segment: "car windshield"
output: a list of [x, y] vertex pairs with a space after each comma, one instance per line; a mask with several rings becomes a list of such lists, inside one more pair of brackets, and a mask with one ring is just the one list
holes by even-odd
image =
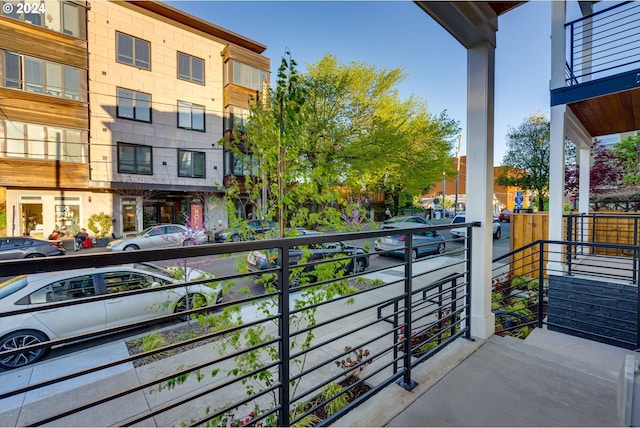
[[459, 216], [458, 216], [454, 218], [452, 222], [454, 224], [461, 223], [465, 223], [465, 217]]
[[4, 298], [27, 286], [28, 281], [26, 275], [20, 275], [0, 283], [0, 299]]
[[151, 226], [142, 230], [142, 231], [135, 235], [136, 237], [140, 237], [144, 235], [155, 227], [156, 226]]
[[138, 269], [143, 270], [152, 274], [158, 275], [162, 275], [167, 277], [174, 278], [176, 277], [175, 273], [168, 269], [164, 267], [149, 263], [134, 263], [131, 267]]

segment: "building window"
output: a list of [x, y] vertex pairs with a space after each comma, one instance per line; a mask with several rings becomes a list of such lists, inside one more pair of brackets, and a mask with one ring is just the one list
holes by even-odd
[[121, 88], [117, 88], [117, 117], [129, 119], [146, 122], [151, 122], [151, 95], [144, 93]]
[[205, 153], [201, 152], [178, 150], [178, 176], [182, 177], [205, 178]]
[[223, 127], [224, 127], [224, 131], [238, 131], [243, 132], [249, 119], [250, 115], [250, 110], [236, 106], [229, 106], [225, 111]]
[[249, 176], [257, 177], [260, 173], [259, 162], [258, 157], [251, 154], [243, 153], [235, 153], [231, 150], [225, 150], [223, 157], [224, 176], [234, 176], [238, 177]]
[[200, 84], [204, 84], [204, 60], [179, 52], [178, 53], [178, 78]]
[[230, 83], [262, 92], [264, 82], [267, 81], [267, 71], [251, 66], [235, 60], [230, 60], [226, 64], [232, 68], [232, 72], [227, 72], [226, 76], [231, 78], [231, 81], [226, 83]]
[[150, 42], [131, 36], [116, 31], [116, 40], [117, 62], [123, 63], [145, 69], [150, 71]]
[[1, 84], [6, 87], [20, 89], [25, 91], [80, 101], [86, 101], [86, 74], [77, 68], [9, 51], [2, 51], [2, 57], [0, 63]]
[[85, 26], [86, 20], [86, 13], [84, 7], [72, 2], [55, 0], [33, 1], [24, 2], [15, 0], [0, 0], [0, 6], [2, 10], [2, 16], [61, 33], [74, 37], [86, 40]]
[[88, 150], [87, 133], [76, 129], [69, 129], [12, 121], [0, 121], [0, 157], [24, 158], [77, 163], [87, 163]]
[[122, 173], [138, 174], [153, 175], [152, 162], [152, 147], [148, 146], [123, 143], [118, 143], [118, 172]]
[[205, 131], [205, 111], [204, 106], [202, 106], [186, 102], [178, 101], [178, 127], [181, 128], [201, 131]]

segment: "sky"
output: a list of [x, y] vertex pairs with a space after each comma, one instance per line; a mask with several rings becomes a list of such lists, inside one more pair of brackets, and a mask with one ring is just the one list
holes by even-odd
[[[178, 0], [167, 3], [190, 14], [259, 42], [267, 46], [263, 54], [271, 59], [272, 87], [275, 87], [275, 73], [285, 52], [289, 51], [298, 65], [298, 71], [305, 72], [307, 64], [316, 63], [327, 54], [333, 54], [341, 63], [362, 62], [380, 69], [402, 68], [407, 77], [397, 86], [402, 99], [413, 95], [425, 101], [431, 114], [438, 115], [445, 110], [449, 117], [459, 122], [462, 136], [462, 154], [465, 155], [466, 135], [467, 71], [466, 50], [436, 22], [411, 1], [252, 1]], [[495, 84], [494, 165], [500, 165], [506, 149], [505, 140], [510, 128], [516, 128], [527, 118], [535, 114], [542, 114], [549, 118], [550, 40], [551, 1], [530, 1], [499, 17], [498, 23]]]

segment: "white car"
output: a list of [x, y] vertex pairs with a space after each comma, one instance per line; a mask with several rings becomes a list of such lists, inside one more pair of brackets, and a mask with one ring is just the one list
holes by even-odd
[[204, 229], [192, 229], [183, 225], [173, 224], [162, 224], [148, 227], [134, 236], [114, 240], [108, 243], [107, 249], [113, 251], [132, 251], [142, 249], [153, 249], [167, 247], [200, 244], [208, 242], [208, 235]]
[[[166, 268], [147, 263], [129, 265], [103, 267], [21, 275], [0, 283], [0, 313], [31, 309], [25, 313], [0, 317], [0, 352], [11, 350], [52, 340], [64, 338], [183, 311], [198, 306], [210, 305], [222, 301], [221, 285], [211, 282], [197, 283], [185, 286], [123, 296], [121, 292], [184, 283], [186, 279], [191, 282], [214, 277], [211, 273], [187, 267], [185, 276], [182, 268]], [[37, 361], [47, 353], [46, 347], [6, 356], [0, 356], [0, 367], [7, 369], [18, 367]], [[75, 301], [80, 303], [66, 306], [51, 307], [50, 303]], [[113, 293], [113, 299], [95, 300], [90, 297]], [[49, 307], [39, 310], [44, 304]]]
[[[494, 216], [492, 224], [492, 233], [494, 239], [500, 239], [501, 235], [501, 230], [500, 221]], [[454, 238], [466, 238], [467, 228], [465, 227], [460, 228], [455, 228], [450, 230], [450, 232]], [[452, 219], [452, 224], [467, 223], [466, 218], [464, 214], [458, 214]]]

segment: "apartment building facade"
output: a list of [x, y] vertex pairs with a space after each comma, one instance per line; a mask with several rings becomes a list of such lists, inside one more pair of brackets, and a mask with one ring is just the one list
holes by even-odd
[[[50, 7], [78, 7], [79, 38], [68, 34], [56, 35], [51, 29], [11, 16], [1, 16], [0, 29], [8, 35], [18, 30], [29, 33], [26, 46], [39, 46], [23, 52], [8, 42], [8, 37], [0, 38], [0, 49], [24, 55], [28, 59], [67, 58], [62, 49], [71, 44], [77, 60], [71, 63], [80, 70], [79, 100], [60, 99], [77, 109], [66, 114], [81, 123], [72, 123], [80, 132], [80, 143], [67, 144], [65, 150], [83, 148], [73, 159], [37, 159], [32, 162], [50, 164], [54, 171], [69, 181], [44, 179], [27, 172], [35, 166], [25, 165], [22, 179], [5, 184], [8, 217], [7, 234], [28, 234], [37, 236], [54, 228], [70, 233], [85, 225], [92, 214], [104, 212], [114, 218], [113, 233], [117, 236], [135, 233], [152, 224], [182, 222], [188, 217], [196, 224], [211, 228], [227, 221], [226, 208], [223, 201], [225, 172], [234, 170], [224, 163], [233, 161], [224, 152], [222, 141], [246, 116], [250, 102], [269, 80], [270, 60], [261, 55], [266, 46], [157, 1], [107, 1], [87, 2], [45, 1], [39, 20], [46, 23]], [[40, 105], [28, 110], [37, 112], [34, 123], [47, 123], [40, 112], [53, 112], [48, 120], [58, 127], [66, 123], [58, 105], [51, 107], [53, 95], [40, 95]], [[0, 106], [15, 105], [20, 96], [32, 96], [29, 69], [19, 74], [26, 89], [2, 88], [12, 96], [0, 99]], [[10, 228], [12, 208], [23, 215], [32, 213], [33, 205], [41, 206], [33, 228], [24, 222]], [[3, 148], [3, 167], [12, 169], [30, 159], [29, 154], [19, 159]], [[29, 133], [24, 138], [25, 151], [34, 144]], [[12, 140], [4, 125], [4, 144]], [[11, 110], [11, 117], [22, 118]], [[38, 203], [26, 204], [39, 198]]]

